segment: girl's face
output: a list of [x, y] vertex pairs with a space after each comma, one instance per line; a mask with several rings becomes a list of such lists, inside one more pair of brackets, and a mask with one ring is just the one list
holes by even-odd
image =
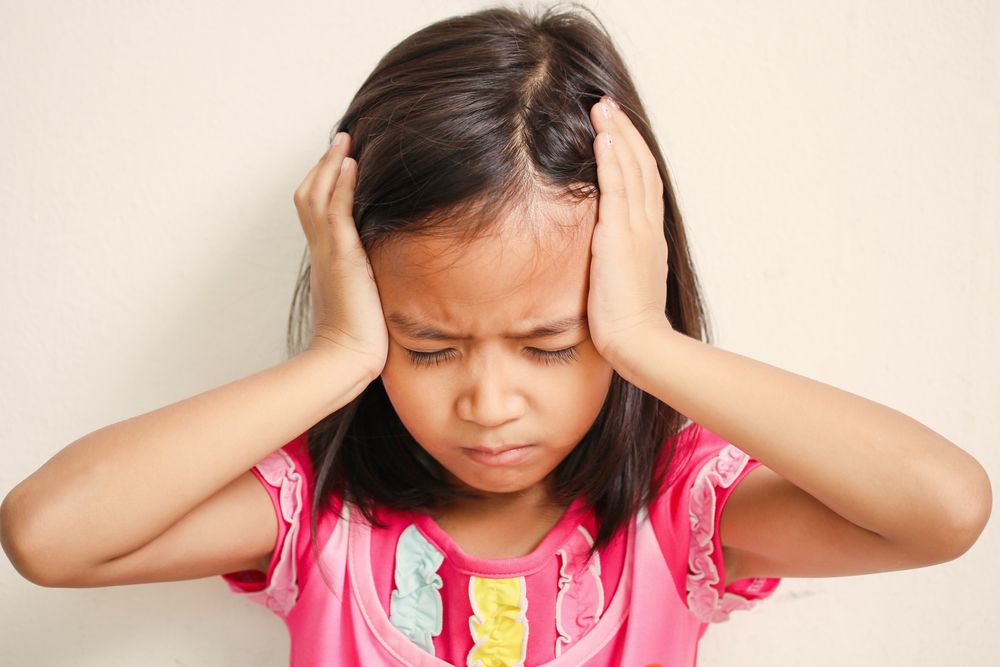
[[[460, 482], [499, 500], [546, 488], [539, 485], [574, 448], [593, 423], [603, 405], [612, 377], [612, 366], [598, 354], [589, 337], [586, 320], [591, 238], [597, 210], [594, 199], [575, 204], [553, 203], [540, 205], [536, 213], [561, 224], [536, 236], [506, 228], [455, 252], [452, 238], [405, 238], [373, 253], [371, 260], [389, 333], [388, 357], [381, 377], [388, 396], [401, 421], [419, 444]], [[509, 455], [506, 462], [476, 454], [472, 448], [495, 449], [510, 445], [530, 445]], [[554, 323], [556, 331], [530, 331]]]

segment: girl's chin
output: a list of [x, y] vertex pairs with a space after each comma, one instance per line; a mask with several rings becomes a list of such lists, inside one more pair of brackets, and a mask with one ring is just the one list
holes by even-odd
[[464, 489], [484, 494], [496, 500], [511, 500], [530, 491], [543, 481], [534, 475], [514, 474], [509, 470], [501, 470], [489, 469], [485, 471], [481, 470], [465, 471], [461, 477], [453, 476], [453, 481]]
[[533, 483], [528, 483], [518, 480], [507, 480], [487, 479], [488, 476], [481, 475], [473, 478], [459, 479], [458, 482], [464, 489], [480, 493], [502, 495], [514, 495], [525, 491], [532, 487]]

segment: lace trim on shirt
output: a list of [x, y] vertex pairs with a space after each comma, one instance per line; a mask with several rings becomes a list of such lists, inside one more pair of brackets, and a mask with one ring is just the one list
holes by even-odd
[[443, 562], [445, 556], [421, 534], [415, 525], [411, 524], [401, 534], [397, 542], [394, 576], [395, 588], [391, 593], [389, 621], [415, 643], [431, 655], [436, 655], [432, 638], [442, 632], [443, 604], [440, 592], [443, 582], [437, 571]]
[[[736, 480], [747, 464], [750, 456], [730, 443], [703, 466], [697, 476], [690, 492], [690, 521], [691, 539], [689, 553], [689, 572], [686, 582], [688, 607], [701, 622], [718, 622], [728, 620], [731, 611], [748, 609], [760, 602], [728, 591], [720, 598], [716, 585], [721, 581], [713, 558], [716, 506], [716, 488], [727, 488]], [[751, 585], [752, 589], [759, 581], [755, 579]]]
[[525, 577], [503, 578], [485, 578], [470, 575], [469, 596], [474, 615], [469, 617], [470, 631], [475, 643], [467, 656], [466, 667], [523, 667], [527, 648], [529, 629], [526, 615], [527, 603]]
[[588, 558], [593, 541], [587, 530], [581, 525], [565, 547], [556, 551], [561, 560], [558, 583], [559, 589], [556, 599], [555, 621], [558, 634], [555, 644], [555, 656], [559, 657], [563, 652], [587, 633], [598, 621], [604, 609], [604, 593], [601, 577], [600, 555], [596, 552], [592, 560]]
[[286, 616], [296, 602], [299, 592], [296, 573], [296, 560], [294, 551], [300, 526], [300, 519], [303, 503], [303, 477], [296, 469], [294, 461], [287, 453], [279, 449], [273, 452], [255, 466], [265, 480], [274, 487], [279, 489], [279, 506], [282, 518], [289, 526], [281, 545], [278, 547], [280, 554], [271, 574], [270, 585], [265, 589], [250, 595], [261, 596], [266, 606], [273, 611]]

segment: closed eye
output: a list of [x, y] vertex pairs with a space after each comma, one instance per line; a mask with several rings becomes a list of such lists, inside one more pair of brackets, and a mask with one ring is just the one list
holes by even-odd
[[[540, 363], [547, 365], [554, 363], [570, 363], [578, 358], [577, 345], [559, 350], [549, 351], [533, 348], [525, 348], [526, 353]], [[426, 367], [435, 366], [454, 357], [457, 352], [452, 349], [448, 349], [427, 353], [406, 349], [413, 364], [419, 367]]]

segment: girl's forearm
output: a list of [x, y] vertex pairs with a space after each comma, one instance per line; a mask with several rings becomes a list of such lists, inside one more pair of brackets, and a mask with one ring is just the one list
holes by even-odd
[[275, 450], [360, 394], [372, 378], [357, 362], [328, 348], [311, 348], [281, 364], [145, 414], [101, 428], [69, 444], [10, 492], [3, 502], [2, 527], [5, 548], [25, 553], [72, 553], [74, 562], [100, 563], [131, 552], [149, 543], [191, 510]]
[[611, 362], [627, 380], [729, 441], [852, 522], [901, 545], [918, 550], [940, 547], [933, 540], [950, 540], [973, 531], [977, 535], [989, 510], [990, 484], [986, 472], [975, 458], [921, 423], [893, 409], [842, 390], [690, 338], [666, 326], [644, 333], [641, 340], [621, 349], [621, 358]]

